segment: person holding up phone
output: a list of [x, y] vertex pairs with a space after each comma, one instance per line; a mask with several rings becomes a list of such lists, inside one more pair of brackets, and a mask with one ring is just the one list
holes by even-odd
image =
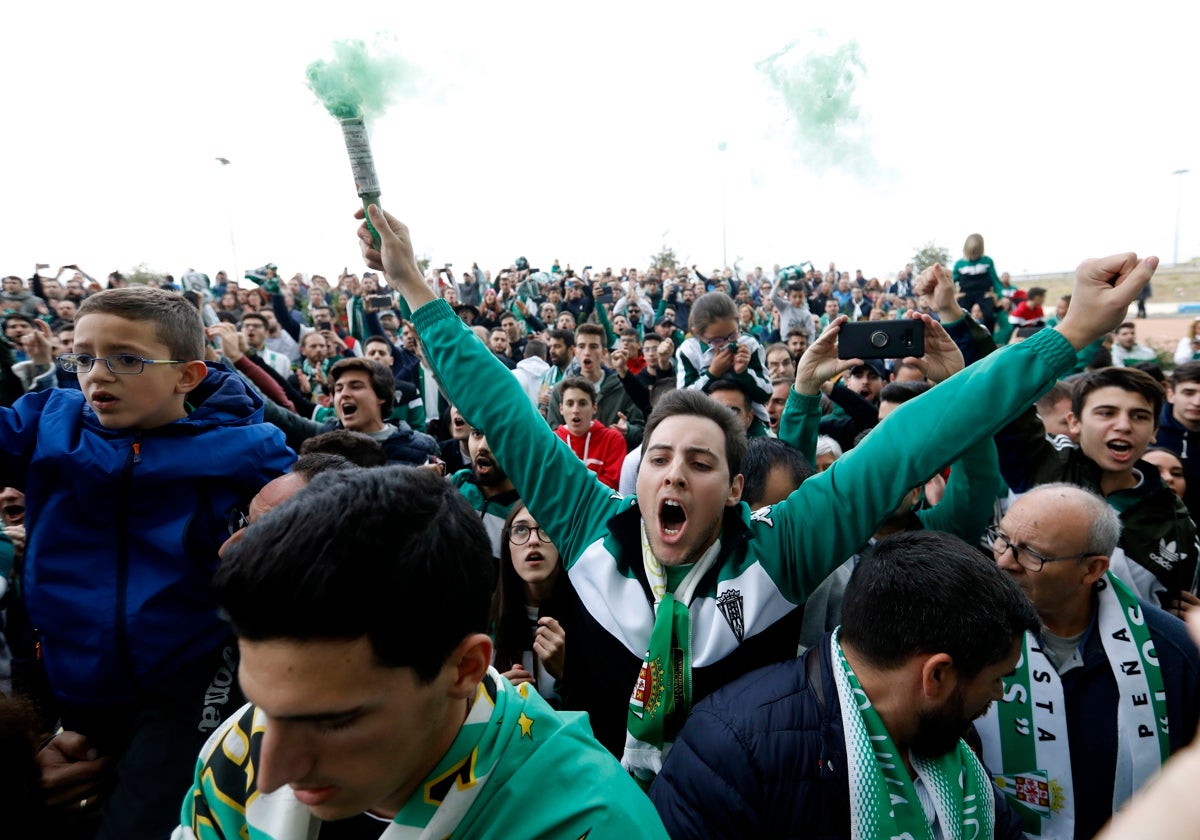
[[764, 435], [769, 419], [765, 405], [771, 394], [771, 383], [766, 374], [765, 356], [761, 344], [751, 336], [741, 334], [737, 324], [737, 312], [733, 299], [723, 292], [710, 292], [696, 299], [689, 313], [689, 326], [692, 336], [683, 342], [676, 353], [678, 389], [693, 388], [707, 392], [710, 384], [717, 379], [730, 378], [738, 383], [751, 402], [755, 419], [748, 434], [752, 436]]

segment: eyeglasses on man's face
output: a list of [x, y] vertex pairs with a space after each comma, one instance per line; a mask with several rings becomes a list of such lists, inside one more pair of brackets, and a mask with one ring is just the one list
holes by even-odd
[[1064, 556], [1046, 556], [1027, 546], [1014, 542], [1005, 534], [996, 527], [992, 526], [986, 529], [985, 534], [987, 543], [994, 553], [997, 559], [1011, 549], [1018, 564], [1029, 571], [1040, 572], [1046, 563], [1068, 560], [1077, 560], [1092, 555], [1088, 552]]

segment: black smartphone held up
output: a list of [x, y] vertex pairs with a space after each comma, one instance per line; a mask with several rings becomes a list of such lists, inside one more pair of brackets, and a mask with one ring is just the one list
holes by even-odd
[[862, 358], [867, 359], [901, 358], [909, 356], [919, 357], [924, 355], [924, 321], [904, 319], [889, 321], [862, 321], [843, 324], [838, 335], [838, 357], [842, 359]]
[[366, 301], [369, 306], [376, 310], [383, 310], [391, 308], [393, 304], [392, 296], [388, 294], [372, 294], [366, 296]]

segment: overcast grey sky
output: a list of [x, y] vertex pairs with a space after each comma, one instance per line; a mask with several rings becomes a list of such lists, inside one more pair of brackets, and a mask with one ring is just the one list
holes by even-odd
[[[622, 3], [218, 3], [8, 3], [0, 13], [0, 37], [11, 80], [1, 88], [0, 272], [28, 275], [35, 262], [78, 262], [94, 274], [143, 262], [160, 271], [232, 269], [231, 228], [240, 270], [274, 260], [283, 272], [334, 273], [360, 264], [350, 215], [357, 204], [339, 129], [304, 86], [303, 69], [339, 39], [389, 33], [399, 54], [420, 70], [407, 92], [371, 129], [385, 207], [409, 222], [418, 250], [439, 262], [500, 268], [521, 253], [534, 265], [642, 265], [665, 243], [706, 271], [722, 261], [722, 191], [728, 262], [740, 256], [744, 266], [811, 260], [883, 276], [904, 264], [916, 246], [933, 239], [957, 255], [967, 234], [981, 231], [999, 268], [1016, 273], [1070, 269], [1084, 256], [1129, 249], [1173, 259], [1178, 189], [1183, 188], [1180, 258], [1200, 257], [1200, 114], [1194, 106], [1199, 9], [1195, 3]], [[794, 40], [794, 57], [854, 40], [866, 69], [855, 95], [876, 167], [867, 175], [813, 170], [797, 140], [797, 128], [755, 63]]]

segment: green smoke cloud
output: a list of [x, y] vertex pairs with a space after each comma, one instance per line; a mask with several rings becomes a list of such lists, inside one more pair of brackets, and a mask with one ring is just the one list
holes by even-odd
[[858, 80], [866, 71], [856, 42], [850, 41], [830, 51], [812, 51], [798, 61], [791, 55], [796, 45], [795, 41], [756, 65], [780, 96], [791, 118], [806, 163], [815, 170], [822, 171], [834, 167], [860, 172], [873, 168], [873, 160], [855, 96]]
[[362, 40], [347, 40], [333, 43], [334, 57], [331, 61], [317, 60], [307, 66], [306, 75], [308, 85], [331, 115], [339, 119], [380, 116], [391, 102], [408, 73], [408, 66], [399, 58], [385, 53], [370, 55]]

